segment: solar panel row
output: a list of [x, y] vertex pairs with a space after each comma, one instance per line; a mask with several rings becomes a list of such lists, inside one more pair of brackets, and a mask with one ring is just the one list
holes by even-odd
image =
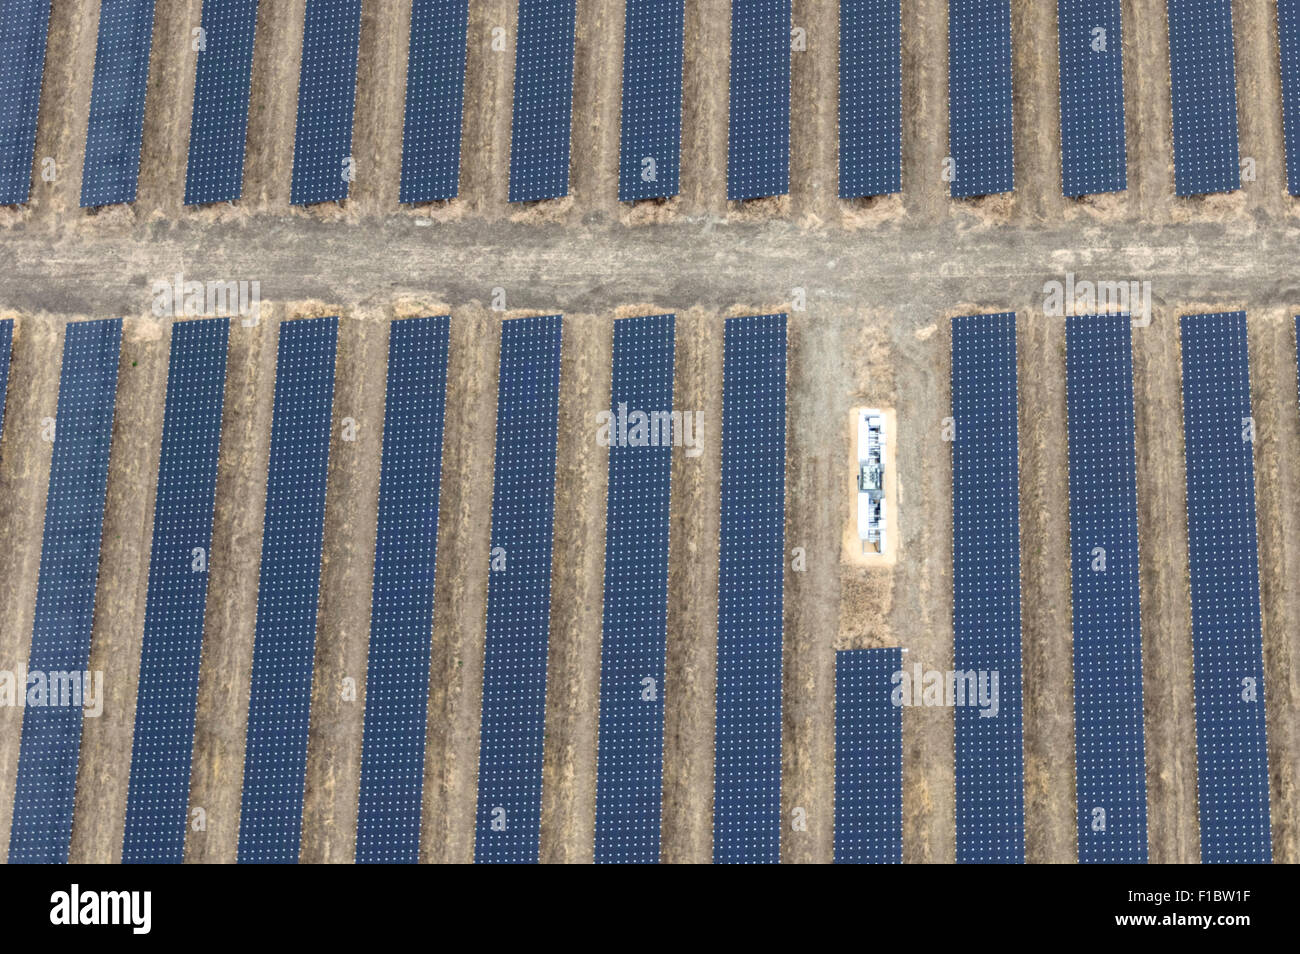
[[99, 23], [80, 203], [84, 207], [133, 202], [136, 197], [155, 5], [154, 0], [101, 0]]
[[468, 24], [468, 0], [414, 0], [412, 5], [404, 122], [400, 201], [404, 203], [439, 201], [454, 198], [458, 192]]
[[86, 681], [92, 678], [88, 670], [120, 350], [121, 319], [71, 323], [66, 326], [54, 441], [48, 489], [28, 675], [28, 702], [24, 709], [9, 852], [9, 863], [66, 863], [69, 851]]
[[623, 319], [614, 323], [603, 602], [600, 702], [596, 790], [595, 859], [598, 863], [653, 863], [659, 860], [663, 754], [663, 701], [667, 639], [669, 519], [672, 451], [675, 317], [667, 314]]
[[13, 319], [0, 319], [0, 438], [3, 437], [8, 378], [13, 336]]
[[568, 187], [576, 12], [576, 0], [520, 0], [518, 10], [518, 37], [516, 51], [509, 186], [509, 202], [540, 200], [568, 195]]
[[543, 742], [545, 713], [562, 318], [554, 315], [509, 320], [502, 324], [494, 472], [490, 561], [481, 721], [475, 856], [477, 862], [537, 862], [539, 853]]
[[292, 863], [298, 860], [317, 620], [338, 324], [337, 316], [285, 321], [280, 326], [246, 740], [238, 851], [239, 862]]
[[1231, 0], [1168, 0], [1168, 13], [1176, 195], [1182, 196], [1231, 191], [1240, 188], [1233, 33]]
[[185, 193], [185, 205], [233, 201], [241, 196], [251, 84], [251, 75], [259, 0], [204, 0], [201, 17], [203, 43], [197, 54], [195, 86], [191, 119]]
[[361, 0], [307, 0], [304, 23], [290, 204], [307, 204], [346, 199], [354, 170], [351, 153], [361, 14]]
[[1121, 0], [1057, 0], [1063, 194], [1068, 197], [1126, 190], [1126, 155]]
[[1147, 840], [1135, 431], [1130, 317], [1121, 314], [1067, 317], [1067, 384], [1075, 738], [1078, 855], [1081, 862], [1144, 863], [1147, 859]]
[[1277, 0], [1277, 17], [1279, 32], [1282, 98], [1288, 185], [1290, 195], [1300, 195], [1300, 0]]
[[780, 861], [780, 821], [785, 475], [787, 315], [776, 314], [728, 318], [724, 330], [723, 400], [713, 850], [714, 862], [773, 863]]
[[29, 199], [38, 113], [44, 66], [51, 0], [14, 0], [0, 5], [0, 205], [23, 204]]
[[228, 318], [177, 322], [172, 327], [164, 418], [155, 501], [153, 531], [122, 859], [127, 863], [181, 863], [187, 829], [189, 785], [205, 615], [223, 405], [229, 325]]
[[956, 850], [958, 862], [1015, 863], [1024, 861], [1023, 776], [1023, 732], [1022, 728], [1016, 316], [1013, 312], [957, 317], [952, 320], [952, 409], [956, 428], [953, 455], [954, 667], [966, 690], [964, 703], [955, 705]]
[[1253, 450], [1254, 428], [1251, 406], [1246, 315], [1242, 312], [1182, 316], [1181, 323], [1183, 416], [1185, 441], [1201, 858], [1204, 863], [1266, 863], [1272, 860]]
[[901, 0], [840, 0], [839, 117], [839, 194], [842, 199], [891, 194], [901, 192], [902, 108], [901, 57]]
[[627, 0], [623, 59], [619, 191], [619, 201], [669, 197], [679, 193], [684, 42], [684, 0]]
[[1010, 0], [949, 0], [948, 48], [949, 56], [949, 105], [950, 195], [955, 198], [1011, 192], [1014, 187], [1014, 161]]
[[357, 862], [418, 862], [426, 732], [450, 317], [437, 316], [396, 321], [391, 323], [371, 614], [356, 852]]
[[737, 200], [786, 194], [789, 190], [791, 0], [732, 0], [728, 150], [728, 200]]
[[835, 711], [836, 741], [834, 857], [836, 863], [902, 863], [902, 707], [892, 699], [896, 674], [902, 671], [902, 650], [897, 648], [841, 650], [836, 653]]

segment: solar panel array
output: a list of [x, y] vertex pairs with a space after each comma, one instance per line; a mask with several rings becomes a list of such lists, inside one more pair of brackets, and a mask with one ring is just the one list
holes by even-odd
[[0, 438], [3, 438], [8, 376], [11, 356], [13, 329], [13, 319], [0, 319]]
[[155, 4], [153, 0], [101, 0], [97, 43], [80, 201], [82, 208], [132, 202], [136, 198]]
[[666, 314], [617, 320], [614, 324], [611, 412], [612, 417], [606, 516], [600, 702], [596, 790], [595, 855], [596, 863], [653, 863], [659, 861], [663, 755], [663, 703], [667, 630], [669, 532], [672, 420], [666, 433], [653, 416], [670, 412], [673, 404], [675, 317]]
[[902, 671], [902, 651], [897, 648], [878, 648], [836, 651], [835, 715], [836, 739], [834, 856], [835, 863], [902, 863], [902, 707], [893, 703], [894, 674]]
[[1265, 863], [1271, 861], [1269, 785], [1253, 457], [1253, 437], [1246, 313], [1184, 315], [1181, 320], [1183, 417], [1185, 440], [1201, 857], [1202, 863]]
[[839, 196], [847, 198], [893, 194], [901, 191], [902, 110], [901, 55], [901, 0], [841, 0], [839, 16], [840, 36], [839, 61]]
[[[69, 323], [66, 327], [30, 655], [28, 662], [28, 701], [24, 709], [9, 852], [9, 863], [67, 863], [69, 851], [84, 703], [89, 660], [120, 351], [121, 319]], [[34, 704], [42, 681], [31, 681], [38, 672], [45, 676], [45, 704]]]
[[494, 471], [491, 541], [479, 763], [475, 856], [477, 862], [537, 862], [539, 850], [543, 748], [545, 711], [562, 318], [554, 315], [507, 320], [502, 324]]
[[955, 705], [956, 852], [958, 862], [1017, 863], [1024, 861], [1023, 781], [1016, 326], [1014, 313], [960, 316], [952, 320], [952, 403], [956, 432], [953, 448], [954, 666], [956, 672], [983, 674], [990, 698], [997, 675], [997, 713], [988, 717], [989, 705]]
[[292, 863], [298, 860], [301, 827], [319, 591], [338, 326], [337, 316], [286, 321], [280, 325], [245, 754], [238, 849], [239, 862]]
[[576, 11], [576, 0], [519, 0], [509, 185], [509, 202], [549, 199], [568, 195], [568, 189]]
[[442, 449], [450, 317], [437, 316], [394, 321], [391, 325], [375, 558], [356, 847], [356, 861], [371, 863], [413, 863], [418, 862], [433, 616]]
[[1072, 196], [1124, 191], [1127, 183], [1121, 0], [1057, 0], [1063, 195]]
[[679, 193], [684, 52], [684, 0], [627, 0], [623, 57], [619, 192], [620, 201], [674, 196]]
[[713, 858], [718, 863], [775, 863], [780, 861], [780, 817], [786, 405], [786, 314], [734, 317], [725, 321], [724, 344], [719, 587], [714, 791]]
[[468, 0], [413, 0], [405, 104], [400, 202], [409, 203], [449, 200], [458, 194], [464, 88], [467, 50]]
[[351, 154], [362, 0], [306, 0], [290, 204], [308, 204], [346, 199], [349, 190], [348, 164]]
[[1180, 196], [1230, 191], [1240, 188], [1233, 33], [1231, 0], [1168, 0], [1168, 11], [1176, 194]]
[[1287, 168], [1288, 190], [1291, 195], [1300, 195], [1300, 0], [1277, 0], [1277, 16], [1279, 31], [1282, 98]]
[[735, 200], [787, 194], [789, 190], [791, 0], [732, 0], [728, 150], [728, 199]]
[[0, 5], [0, 205], [23, 204], [29, 199], [51, 0], [13, 0]]
[[228, 318], [177, 322], [172, 327], [165, 409], [154, 512], [154, 520], [122, 859], [124, 863], [182, 863], [187, 826], [189, 785], [208, 582], [229, 331]]
[[954, 164], [949, 194], [955, 198], [1011, 192], [1014, 188], [1014, 171], [1012, 54], [1010, 0], [949, 0], [948, 48], [949, 58], [949, 151]]
[[187, 205], [237, 200], [241, 196], [251, 84], [251, 75], [259, 0], [204, 0], [201, 17], [205, 48], [198, 51], [184, 200]]
[[1144, 744], [1138, 526], [1131, 328], [1129, 315], [1067, 316], [1067, 378], [1074, 703], [1078, 854], [1081, 862], [1145, 863], [1147, 859], [1146, 782]]

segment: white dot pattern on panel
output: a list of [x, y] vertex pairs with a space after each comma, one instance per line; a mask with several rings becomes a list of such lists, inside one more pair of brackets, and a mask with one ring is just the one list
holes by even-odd
[[789, 190], [791, 0], [732, 0], [728, 146], [728, 200], [737, 200], [787, 194]]
[[1291, 195], [1300, 195], [1300, 0], [1277, 0], [1277, 17], [1279, 36], [1282, 100], [1288, 181], [1288, 190]]
[[[622, 83], [619, 197], [621, 201], [675, 196], [679, 190], [684, 42], [684, 0], [627, 0], [626, 10]], [[652, 160], [654, 176], [647, 176], [647, 160]]]
[[839, 111], [839, 196], [845, 199], [901, 192], [902, 107], [901, 62], [901, 0], [840, 0]]
[[949, 194], [954, 198], [1003, 193], [1014, 190], [1013, 84], [1010, 0], [949, 0], [948, 46], [949, 60], [949, 153], [955, 164]]
[[3, 439], [8, 376], [11, 356], [13, 329], [14, 323], [12, 319], [2, 319], [0, 323], [0, 439]]
[[1179, 196], [1231, 191], [1241, 187], [1238, 147], [1236, 90], [1231, 0], [1167, 0], [1176, 192]]
[[26, 204], [30, 192], [38, 114], [47, 42], [50, 0], [13, 0], [0, 5], [0, 205]]
[[1122, 191], [1126, 188], [1126, 143], [1124, 98], [1121, 0], [1057, 0], [1063, 195], [1072, 196]]
[[99, 23], [80, 203], [84, 207], [133, 202], [136, 198], [155, 4], [154, 0], [101, 0]]
[[290, 204], [307, 204], [346, 199], [350, 181], [345, 175], [345, 160], [351, 157], [361, 14], [361, 0], [307, 0], [301, 58]]
[[408, 203], [449, 200], [457, 196], [462, 133], [462, 121], [467, 48], [468, 0], [413, 0], [406, 86], [400, 202]]
[[576, 15], [576, 0], [519, 0], [510, 161], [509, 202], [542, 200], [567, 195], [568, 187]]
[[902, 669], [902, 651], [897, 648], [841, 650], [836, 653], [835, 710], [836, 739], [834, 853], [835, 863], [902, 863], [902, 706], [893, 704], [894, 674]]

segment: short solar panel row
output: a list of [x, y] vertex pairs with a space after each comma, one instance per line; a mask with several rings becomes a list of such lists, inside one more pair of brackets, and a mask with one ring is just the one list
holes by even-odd
[[371, 613], [356, 850], [356, 861], [416, 863], [419, 851], [436, 562], [450, 316], [437, 316], [393, 321], [390, 334]]
[[1146, 782], [1144, 739], [1137, 490], [1131, 325], [1128, 314], [1071, 316], [1066, 319], [1070, 529], [1073, 622], [1073, 664], [1078, 856], [1081, 862], [1144, 863], [1147, 859]]
[[671, 197], [679, 193], [684, 52], [684, 22], [685, 0], [627, 0], [623, 59], [619, 191], [619, 201]]
[[532, 863], [538, 861], [547, 669], [562, 317], [554, 315], [504, 321], [501, 336], [481, 725], [475, 853], [477, 862]]
[[840, 34], [839, 79], [839, 196], [846, 199], [897, 193], [901, 191], [902, 112], [901, 51], [901, 0], [841, 0], [839, 16]]
[[14, 323], [12, 319], [0, 319], [0, 438], [3, 438], [8, 378], [13, 336], [13, 329]]
[[97, 43], [80, 202], [83, 207], [133, 202], [136, 197], [149, 69], [155, 2], [151, 0], [101, 0]]
[[898, 648], [881, 648], [836, 651], [835, 712], [836, 759], [835, 772], [834, 859], [836, 863], [880, 864], [902, 862], [902, 706], [894, 701], [895, 674], [902, 672], [902, 651]]
[[1063, 195], [1072, 196], [1123, 191], [1127, 185], [1121, 0], [1057, 0]]
[[1240, 188], [1240, 176], [1233, 32], [1231, 0], [1168, 0], [1168, 13], [1176, 195], [1182, 196], [1231, 191]]
[[241, 196], [250, 96], [254, 44], [258, 12], [258, 0], [204, 0], [201, 16], [203, 43], [197, 54], [194, 97], [191, 117], [185, 192], [185, 205], [233, 201]]
[[791, 32], [791, 0], [732, 0], [728, 150], [728, 199], [735, 200], [782, 195], [789, 191]]
[[1182, 379], [1192, 616], [1193, 656], [1201, 858], [1204, 863], [1266, 863], [1272, 859], [1253, 449], [1254, 429], [1251, 405], [1246, 313], [1236, 312], [1181, 316]]
[[405, 104], [400, 201], [410, 203], [450, 200], [458, 194], [468, 22], [469, 0], [414, 0], [412, 7]]
[[540, 200], [565, 196], [568, 190], [576, 12], [576, 0], [520, 0], [518, 10], [518, 32], [515, 66], [509, 185], [509, 202]]
[[949, 58], [949, 148], [952, 167], [947, 170], [952, 198], [1011, 192], [1014, 187], [1013, 107], [1012, 96], [1012, 52], [1010, 0], [949, 0], [948, 44]]
[[183, 860], [188, 814], [188, 798], [205, 615], [226, 372], [229, 318], [177, 322], [172, 326], [164, 418], [155, 498], [153, 530], [122, 857], [125, 863], [179, 863]]
[[597, 753], [595, 851], [596, 863], [653, 863], [659, 861], [662, 788], [664, 689], [667, 642], [669, 518], [672, 453], [675, 317], [666, 314], [622, 319], [614, 322], [603, 601], [599, 727]]
[[1014, 863], [1024, 862], [1023, 772], [1016, 319], [1013, 312], [956, 317], [952, 321], [952, 407], [956, 430], [953, 449], [954, 670], [963, 678], [964, 701], [955, 705], [956, 846], [957, 862]]
[[65, 333], [53, 451], [51, 462], [28, 673], [46, 674], [44, 704], [32, 701], [42, 682], [33, 683], [24, 709], [9, 852], [9, 863], [67, 863], [69, 852], [82, 725], [83, 680], [89, 677], [89, 660], [120, 352], [122, 319], [68, 323]]
[[1300, 195], [1300, 0], [1277, 0], [1277, 17], [1279, 33], [1282, 98], [1288, 185], [1290, 195]]
[[321, 568], [338, 326], [337, 316], [287, 321], [280, 325], [246, 740], [238, 850], [239, 862], [292, 863], [298, 860], [302, 813]]
[[0, 205], [22, 204], [28, 201], [30, 191], [39, 105], [45, 59], [51, 0], [14, 0], [0, 4]]
[[361, 16], [361, 0], [307, 0], [303, 35], [290, 204], [307, 204], [346, 199], [354, 170], [351, 154]]
[[774, 863], [780, 860], [780, 797], [781, 785], [787, 315], [775, 314], [726, 318], [724, 333], [719, 586], [714, 784], [713, 855], [715, 863]]

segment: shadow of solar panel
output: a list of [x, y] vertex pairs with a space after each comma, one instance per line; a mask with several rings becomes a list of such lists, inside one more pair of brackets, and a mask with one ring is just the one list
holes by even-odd
[[949, 0], [948, 50], [949, 54], [949, 149], [954, 165], [950, 194], [953, 198], [1005, 193], [1014, 190], [1013, 99], [1010, 0]]
[[1130, 317], [1121, 315], [1067, 316], [1067, 383], [1074, 696], [1078, 853], [1080, 862], [1146, 863], [1147, 841], [1135, 432]]
[[28, 202], [32, 177], [37, 122], [44, 66], [50, 7], [50, 0], [11, 0], [0, 5], [0, 205], [21, 204]]
[[366, 677], [365, 712], [355, 858], [358, 863], [413, 863], [418, 862], [425, 749], [450, 317], [436, 316], [391, 322], [369, 647]]
[[31, 649], [28, 664], [28, 695], [23, 717], [9, 853], [9, 863], [67, 863], [69, 850], [84, 705], [92, 676], [88, 670], [120, 349], [121, 319], [69, 323], [66, 327], [57, 411], [57, 427], [50, 468]]
[[1057, 0], [1062, 154], [1062, 191], [1068, 197], [1126, 190], [1126, 143], [1122, 46], [1121, 0]]
[[955, 705], [956, 852], [958, 862], [1015, 863], [1024, 862], [1023, 778], [1016, 323], [1014, 312], [957, 317], [952, 320], [952, 405], [957, 434], [953, 443], [954, 669], [968, 687], [972, 673], [991, 701], [996, 676], [996, 716], [985, 715], [994, 707], [972, 704], [967, 691], [965, 704]]
[[13, 319], [2, 319], [0, 323], [0, 438], [3, 438], [8, 376], [11, 357], [13, 325]]
[[154, 0], [101, 0], [97, 43], [80, 202], [82, 208], [132, 202], [136, 198], [154, 13]]
[[902, 670], [902, 654], [899, 648], [840, 650], [836, 654], [835, 710], [836, 740], [834, 862], [863, 864], [902, 863], [902, 707], [893, 703], [894, 674]]
[[448, 200], [457, 196], [458, 189], [467, 44], [468, 0], [413, 0], [406, 91], [400, 201], [406, 203]]
[[554, 315], [506, 320], [502, 323], [494, 475], [478, 785], [475, 860], [480, 863], [533, 863], [538, 862], [556, 463], [562, 317]]
[[786, 375], [786, 314], [726, 318], [724, 334], [723, 399], [713, 854], [715, 863], [777, 863], [780, 859], [780, 815], [785, 473]]
[[679, 193], [684, 35], [684, 0], [627, 0], [623, 56], [619, 196], [620, 201], [670, 197]]
[[154, 520], [122, 859], [124, 863], [182, 863], [187, 826], [189, 786], [206, 600], [225, 383], [229, 318], [176, 322], [172, 328], [162, 440], [154, 510]]
[[1288, 186], [1290, 195], [1300, 195], [1300, 0], [1277, 0], [1277, 17], [1279, 32], [1281, 78]]
[[1168, 0], [1168, 8], [1176, 195], [1183, 196], [1230, 191], [1240, 188], [1233, 33], [1231, 0]]
[[258, 0], [204, 0], [201, 18], [206, 48], [197, 53], [196, 77], [191, 120], [185, 194], [185, 205], [233, 201], [241, 196]]
[[675, 317], [669, 314], [617, 320], [614, 325], [609, 466], [607, 497], [594, 861], [598, 863], [654, 863], [659, 861], [663, 754], [663, 695], [667, 633], [669, 521], [672, 449]]
[[733, 0], [731, 26], [729, 123], [728, 132], [728, 200], [736, 200], [788, 194], [789, 189], [791, 0]]
[[840, 0], [839, 117], [839, 196], [844, 199], [891, 194], [901, 191], [902, 106], [901, 95], [901, 0]]
[[361, 13], [361, 0], [307, 0], [299, 84], [291, 195], [291, 204], [308, 204], [346, 199], [348, 193], [351, 171], [351, 154]]
[[568, 191], [576, 0], [520, 0], [518, 8], [518, 32], [515, 67], [509, 186], [509, 202], [531, 201], [566, 196]]
[[1272, 859], [1253, 453], [1253, 437], [1246, 313], [1183, 315], [1181, 323], [1183, 417], [1185, 440], [1201, 857], [1203, 863], [1268, 863]]
[[241, 804], [238, 860], [242, 863], [296, 863], [299, 851], [320, 579], [338, 323], [337, 316], [283, 321], [279, 327], [276, 375]]

